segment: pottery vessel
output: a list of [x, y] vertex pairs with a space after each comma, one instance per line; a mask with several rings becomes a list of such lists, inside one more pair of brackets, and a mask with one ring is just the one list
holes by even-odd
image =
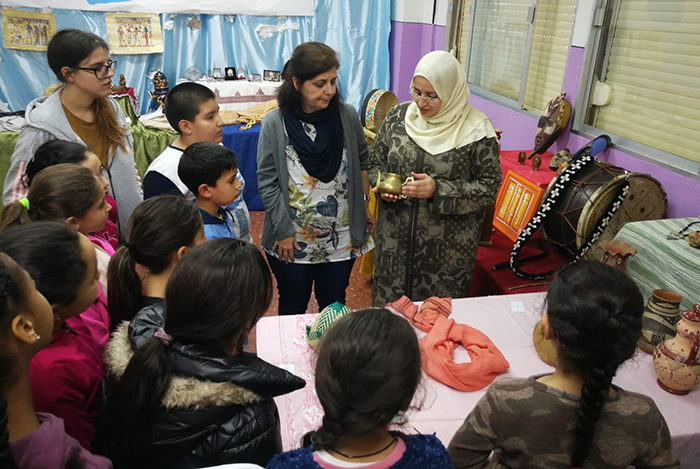
[[700, 357], [698, 353], [700, 346], [700, 305], [696, 304], [693, 309], [684, 312], [677, 326], [677, 333], [675, 337], [658, 345], [654, 352], [653, 359], [654, 367], [658, 378], [657, 382], [661, 388], [673, 394], [682, 395], [688, 394], [693, 387], [700, 381]]
[[626, 264], [628, 259], [637, 253], [637, 249], [627, 243], [624, 243], [614, 239], [612, 240], [605, 240], [599, 243], [598, 248], [604, 252], [602, 260], [600, 261], [615, 268], [626, 274], [627, 273]]
[[682, 297], [676, 293], [665, 290], [654, 290], [645, 307], [642, 319], [642, 335], [638, 342], [639, 348], [648, 353], [652, 353], [657, 345], [666, 340], [673, 338], [676, 331], [676, 324], [680, 317], [679, 308]]
[[414, 181], [414, 177], [409, 177], [402, 183], [400, 175], [393, 173], [388, 173], [382, 181], [381, 174], [378, 170], [377, 187], [381, 193], [386, 193], [396, 195], [402, 195], [402, 186], [409, 182]]

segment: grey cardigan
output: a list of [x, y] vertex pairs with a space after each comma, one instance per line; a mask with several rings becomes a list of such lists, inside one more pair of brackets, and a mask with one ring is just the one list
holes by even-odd
[[[296, 234], [289, 212], [289, 180], [285, 150], [288, 140], [285, 130], [281, 111], [278, 107], [264, 117], [258, 144], [257, 160], [258, 189], [266, 212], [261, 242], [264, 249], [271, 250], [275, 242]], [[340, 111], [348, 160], [350, 234], [353, 247], [359, 247], [363, 245], [368, 235], [366, 231], [366, 213], [363, 195], [361, 172], [368, 170], [368, 148], [357, 112], [350, 104], [341, 103]]]
[[[27, 191], [22, 182], [26, 167], [39, 146], [50, 140], [57, 139], [65, 140], [86, 145], [72, 129], [63, 109], [60, 99], [62, 89], [49, 96], [43, 96], [31, 102], [26, 108], [25, 121], [12, 155], [9, 169], [4, 183], [3, 202], [7, 204], [26, 196]], [[133, 149], [133, 138], [129, 130], [126, 119], [117, 102], [109, 98], [119, 124], [125, 129], [128, 152], [119, 147], [109, 155], [109, 166], [104, 173], [109, 182], [109, 191], [117, 203], [119, 222], [119, 230], [121, 237], [125, 233], [127, 221], [133, 211], [143, 198], [142, 192], [136, 178]]]

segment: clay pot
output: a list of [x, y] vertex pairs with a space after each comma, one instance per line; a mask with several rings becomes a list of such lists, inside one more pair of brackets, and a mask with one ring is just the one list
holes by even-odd
[[696, 304], [693, 309], [684, 312], [681, 319], [678, 323], [676, 336], [658, 345], [654, 352], [653, 361], [658, 378], [657, 382], [661, 388], [673, 394], [682, 395], [688, 394], [693, 387], [700, 381], [700, 357], [697, 352], [700, 347], [700, 305]]
[[634, 256], [637, 252], [636, 248], [627, 243], [624, 243], [617, 240], [606, 240], [599, 243], [598, 248], [604, 252], [601, 262], [611, 266], [624, 273], [626, 273], [626, 265], [628, 258]]
[[666, 340], [670, 339], [675, 335], [676, 329], [676, 324], [680, 316], [679, 307], [682, 297], [676, 293], [665, 290], [654, 290], [645, 307], [642, 319], [642, 335], [638, 342], [639, 348], [648, 353], [652, 353], [657, 345]]

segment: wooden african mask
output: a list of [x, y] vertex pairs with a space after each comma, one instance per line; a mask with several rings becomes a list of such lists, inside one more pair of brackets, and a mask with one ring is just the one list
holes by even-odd
[[566, 93], [564, 92], [559, 95], [548, 103], [543, 112], [539, 120], [535, 138], [535, 146], [533, 152], [527, 157], [530, 158], [536, 154], [542, 154], [553, 144], [562, 132], [568, 123], [571, 113], [571, 104], [565, 99]]

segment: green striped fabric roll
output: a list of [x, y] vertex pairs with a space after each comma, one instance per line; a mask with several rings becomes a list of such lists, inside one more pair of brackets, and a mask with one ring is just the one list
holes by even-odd
[[[688, 310], [696, 303], [700, 302], [700, 249], [691, 247], [686, 238], [678, 240], [667, 240], [668, 234], [677, 232], [693, 221], [700, 221], [699, 217], [632, 222], [625, 224], [614, 239], [628, 243], [637, 249], [637, 254], [627, 261], [627, 272], [637, 284], [646, 301], [655, 289], [666, 289], [682, 296], [680, 311]], [[700, 223], [685, 232], [700, 230]]]

